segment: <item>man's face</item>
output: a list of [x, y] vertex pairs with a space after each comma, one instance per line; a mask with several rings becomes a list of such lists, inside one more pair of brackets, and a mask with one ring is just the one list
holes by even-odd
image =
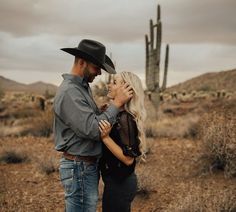
[[84, 76], [88, 81], [89, 83], [93, 82], [93, 81], [97, 75], [101, 75], [101, 68], [92, 63], [88, 62], [87, 63], [87, 64], [85, 68], [84, 69]]

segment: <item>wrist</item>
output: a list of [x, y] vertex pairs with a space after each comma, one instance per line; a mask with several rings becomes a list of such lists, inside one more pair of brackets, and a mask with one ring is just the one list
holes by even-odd
[[123, 103], [116, 99], [114, 99], [112, 103], [118, 108], [120, 108], [123, 104]]
[[108, 136], [103, 137], [102, 140], [104, 143], [108, 142], [110, 138], [109, 134]]

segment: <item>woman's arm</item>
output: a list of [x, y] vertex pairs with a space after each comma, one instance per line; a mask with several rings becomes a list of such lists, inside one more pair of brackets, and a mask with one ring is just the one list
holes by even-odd
[[101, 137], [103, 142], [106, 146], [112, 153], [112, 154], [125, 164], [128, 166], [133, 164], [134, 158], [129, 156], [124, 155], [123, 152], [123, 151], [119, 145], [117, 145], [109, 135], [110, 132], [112, 127], [111, 126], [109, 122], [105, 120], [101, 120], [103, 121], [99, 122], [99, 129], [101, 133]]

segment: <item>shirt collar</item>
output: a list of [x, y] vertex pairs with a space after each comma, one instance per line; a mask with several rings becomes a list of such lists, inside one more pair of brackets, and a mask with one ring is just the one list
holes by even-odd
[[63, 79], [67, 79], [72, 81], [73, 82], [77, 84], [79, 84], [86, 88], [86, 90], [89, 86], [89, 85], [85, 77], [81, 77], [77, 75], [67, 74], [62, 74]]

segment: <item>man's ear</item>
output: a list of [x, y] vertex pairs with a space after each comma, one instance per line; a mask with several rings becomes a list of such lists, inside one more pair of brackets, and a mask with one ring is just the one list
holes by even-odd
[[87, 61], [81, 58], [80, 58], [78, 62], [81, 67], [86, 66], [87, 66]]

